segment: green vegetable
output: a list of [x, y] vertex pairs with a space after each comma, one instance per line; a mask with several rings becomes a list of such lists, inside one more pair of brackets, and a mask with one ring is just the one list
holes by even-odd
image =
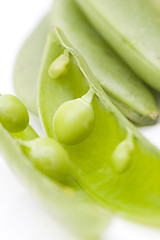
[[127, 171], [130, 166], [130, 165], [132, 162], [132, 155], [131, 155], [134, 149], [134, 144], [133, 140], [132, 133], [129, 132], [127, 138], [119, 144], [113, 152], [111, 156], [111, 162], [113, 171], [115, 171], [117, 173], [121, 174]]
[[103, 210], [93, 201], [89, 198], [85, 192], [81, 189], [79, 185], [75, 183], [70, 174], [68, 162], [68, 157], [66, 152], [60, 144], [54, 140], [49, 138], [39, 138], [33, 129], [29, 126], [22, 132], [11, 135], [0, 123], [0, 152], [17, 177], [28, 186], [29, 190], [32, 190], [32, 194], [42, 198], [40, 198], [50, 213], [54, 215], [59, 221], [63, 222], [64, 226], [81, 239], [86, 240], [98, 240], [100, 237], [109, 220], [109, 216], [108, 212]]
[[[6, 159], [9, 165], [22, 180], [23, 178], [30, 188], [42, 196], [50, 210], [60, 219], [77, 235], [83, 239], [89, 240], [98, 239], [107, 222], [108, 216], [87, 194], [87, 193], [104, 208], [109, 208], [121, 215], [147, 224], [160, 225], [160, 152], [142, 137], [136, 129], [114, 106], [111, 102], [115, 103], [128, 118], [139, 124], [151, 124], [158, 118], [158, 111], [152, 95], [148, 90], [94, 30], [80, 11], [73, 0], [56, 0], [51, 21], [47, 16], [29, 39], [19, 55], [15, 70], [15, 84], [17, 91], [30, 109], [37, 113], [37, 88], [39, 88], [39, 109], [41, 118], [48, 137], [40, 138], [28, 124], [29, 120], [28, 113], [23, 104], [15, 97], [8, 95], [0, 96], [0, 151]], [[158, 89], [158, 72], [155, 59], [148, 51], [144, 57], [137, 54], [133, 60], [135, 48], [133, 50], [129, 39], [121, 45], [119, 39], [115, 37], [112, 45], [122, 49], [118, 53], [124, 52], [124, 59], [127, 55], [132, 63], [136, 62], [134, 69], [149, 82], [152, 73], [154, 87]], [[84, 11], [89, 13], [88, 18], [92, 21], [92, 10], [96, 18], [93, 22], [100, 32], [105, 29], [103, 23], [101, 26], [101, 16], [97, 19], [99, 7], [91, 9], [97, 1], [83, 0], [80, 4]], [[52, 21], [60, 28], [55, 27], [53, 31], [49, 33], [43, 57], [39, 86], [37, 80], [38, 72], [47, 28]], [[153, 38], [149, 36], [149, 41], [156, 44], [155, 50], [158, 45], [154, 31], [158, 25], [153, 26]], [[108, 3], [111, 10], [114, 3], [108, 0], [104, 2], [101, 0], [100, 11]], [[147, 2], [145, 9], [133, 8], [142, 10], [146, 13], [154, 11]], [[132, 3], [130, 2], [116, 10], [119, 13]], [[132, 5], [140, 7], [144, 0], [137, 1]], [[109, 40], [115, 33], [112, 28], [109, 28]], [[135, 21], [136, 25], [142, 17], [138, 15]], [[134, 42], [133, 46], [137, 46], [144, 50], [142, 46]], [[150, 15], [153, 22], [157, 17]], [[124, 16], [119, 20], [125, 19], [128, 13]], [[126, 26], [130, 26], [130, 22], [126, 22]], [[112, 18], [116, 15], [111, 13]], [[116, 24], [124, 23], [120, 21]], [[127, 54], [126, 49], [130, 49]]]
[[28, 109], [37, 114], [38, 110], [37, 105], [37, 91], [38, 85], [39, 71], [42, 57], [46, 40], [47, 34], [51, 26], [50, 16], [48, 13], [40, 23], [39, 25], [33, 32], [26, 41], [24, 45], [21, 49], [17, 57], [14, 70], [14, 86], [17, 94], [23, 102], [24, 102]]
[[9, 132], [14, 133], [19, 132], [24, 130], [27, 126], [29, 122], [29, 115], [27, 110], [23, 103], [16, 97], [11, 95], [0, 95], [0, 122], [6, 130], [7, 129]]
[[159, 42], [160, 36], [160, 23], [159, 19], [160, 17], [158, 12], [153, 5], [152, 1], [140, 0], [99, 0], [101, 1], [93, 0], [75, 0], [79, 5], [85, 14], [87, 18], [101, 35], [114, 49], [139, 77], [156, 90], [160, 91], [160, 40]]
[[58, 141], [64, 144], [77, 144], [85, 140], [93, 130], [94, 126], [94, 112], [91, 104], [82, 98], [83, 99], [78, 99], [70, 101], [68, 101], [61, 105], [59, 109], [56, 112], [54, 116], [54, 132], [56, 137]]
[[[15, 88], [17, 93], [20, 97], [32, 111], [37, 112], [36, 102], [38, 85], [37, 81], [39, 73], [40, 63], [42, 56], [42, 51], [44, 48], [44, 42], [47, 35], [47, 30], [52, 23], [60, 27], [65, 33], [75, 48], [81, 53], [108, 95], [114, 104], [132, 121], [140, 125], [145, 125], [154, 123], [158, 117], [158, 110], [154, 98], [148, 89], [139, 79], [114, 52], [88, 23], [84, 16], [75, 4], [75, 1], [71, 0], [58, 0], [54, 2], [53, 11], [47, 18], [43, 20], [35, 31], [25, 44], [19, 54], [15, 68], [14, 81]], [[48, 70], [53, 79], [59, 77], [59, 71], [65, 73], [68, 69], [68, 57], [61, 52], [62, 56], [57, 56], [56, 62], [51, 61], [49, 70]], [[62, 66], [58, 64], [60, 60], [62, 62]], [[55, 70], [58, 65], [60, 68]]]
[[[44, 57], [42, 64], [39, 93], [39, 99], [40, 115], [48, 136], [54, 138], [53, 118], [58, 108], [70, 101], [76, 101], [87, 93], [90, 88], [94, 94], [93, 100], [90, 103], [93, 109], [95, 122], [92, 132], [83, 141], [73, 145], [64, 145], [65, 149], [68, 153], [72, 168], [72, 174], [82, 187], [102, 206], [113, 210], [122, 216], [141, 222], [154, 225], [160, 225], [160, 165], [160, 152], [145, 139], [141, 135], [133, 125], [116, 109], [100, 86], [94, 75], [82, 57], [66, 38], [60, 29], [55, 28], [49, 35], [46, 45]], [[48, 71], [50, 64], [66, 50], [70, 53], [70, 61], [67, 73], [55, 81], [49, 76]], [[79, 121], [85, 121], [80, 117], [78, 123], [76, 117], [70, 130], [72, 135], [72, 130], [79, 127]], [[66, 127], [64, 135], [69, 132]]]
[[65, 52], [54, 61], [53, 62], [50, 67], [49, 70], [49, 74], [51, 78], [56, 79], [60, 77], [61, 76], [66, 73], [68, 68], [67, 69], [69, 62], [69, 55], [67, 51], [63, 51]]
[[69, 159], [67, 154], [63, 148], [59, 143], [54, 140], [50, 138], [37, 138], [37, 139], [30, 141], [25, 141], [20, 142], [20, 147], [21, 145], [22, 150], [28, 158], [32, 161], [33, 165], [43, 173], [51, 178], [55, 179], [59, 182], [65, 182], [66, 179], [70, 172]]
[[[110, 97], [113, 102], [120, 110], [124, 114], [131, 120], [136, 123], [142, 125], [148, 124], [152, 124], [157, 119], [158, 115], [158, 111], [156, 107], [152, 96], [148, 89], [143, 84], [140, 80], [115, 53], [109, 46], [97, 33], [88, 22], [86, 18], [78, 8], [76, 5], [75, 0], [55, 0], [53, 6], [53, 10], [51, 16], [53, 20], [54, 25], [60, 28], [64, 33], [68, 39], [71, 43], [78, 51], [84, 58], [94, 74], [106, 92]], [[98, 6], [99, 4], [98, 0], [97, 2]]]

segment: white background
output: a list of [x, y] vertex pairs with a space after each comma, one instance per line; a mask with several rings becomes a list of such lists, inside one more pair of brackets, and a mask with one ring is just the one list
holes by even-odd
[[[76, 238], [72, 236], [58, 224], [55, 220], [48, 216], [45, 210], [40, 206], [37, 203], [27, 191], [16, 179], [9, 170], [4, 161], [0, 157], [0, 240], [70, 240], [76, 240]], [[12, 85], [12, 73], [15, 59], [19, 49], [30, 32], [35, 27], [38, 22], [47, 11], [51, 5], [52, 1], [50, 0], [1, 0], [0, 3], [0, 93], [4, 94], [7, 93], [14, 93]], [[160, 229], [154, 229], [133, 223], [114, 217], [105, 233], [104, 232], [103, 240], [160, 240]], [[143, 134], [153, 143], [160, 148], [160, 123], [157, 123], [156, 126], [148, 127], [140, 129]], [[36, 128], [37, 126], [36, 120], [32, 118], [31, 122]]]

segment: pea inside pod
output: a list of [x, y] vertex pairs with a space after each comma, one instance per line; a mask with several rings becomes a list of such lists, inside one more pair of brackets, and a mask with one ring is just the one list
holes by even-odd
[[[88, 100], [86, 94], [85, 96], [85, 100], [83, 97], [75, 100], [68, 101], [61, 105], [59, 109], [56, 111], [53, 122], [53, 126], [56, 138], [62, 143], [72, 145], [77, 144], [85, 140], [91, 133], [94, 127], [94, 111], [91, 104]], [[90, 91], [89, 93], [89, 98], [90, 96]]]
[[66, 49], [63, 54], [59, 56], [56, 60], [54, 60], [49, 69], [49, 74], [51, 78], [56, 79], [63, 75], [67, 72], [69, 61], [69, 53]]
[[37, 138], [37, 139], [30, 141], [26, 141], [20, 142], [20, 145], [25, 154], [27, 155], [37, 169], [38, 169], [46, 175], [54, 179], [59, 182], [65, 182], [70, 173], [70, 169], [69, 158], [66, 151], [63, 148], [58, 142], [50, 138]]
[[28, 125], [29, 121], [29, 115], [27, 110], [23, 103], [16, 97], [12, 95], [1, 95], [0, 98], [0, 122], [4, 127], [6, 129], [10, 132], [13, 133], [20, 132], [24, 130]]
[[133, 133], [129, 131], [125, 140], [120, 143], [113, 152], [111, 158], [111, 163], [113, 171], [114, 171], [119, 174], [125, 173], [128, 169], [130, 166], [132, 162], [132, 157], [131, 155], [134, 149], [134, 139], [132, 134]]

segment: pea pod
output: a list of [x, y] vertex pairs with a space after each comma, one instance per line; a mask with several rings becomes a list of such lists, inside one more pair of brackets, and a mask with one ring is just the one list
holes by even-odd
[[151, 95], [146, 87], [140, 80], [115, 53], [110, 47], [97, 33], [92, 27], [89, 23], [86, 18], [77, 6], [74, 0], [55, 0], [53, 6], [53, 10], [51, 16], [53, 20], [54, 25], [62, 29], [68, 39], [71, 43], [78, 51], [82, 55], [100, 83], [112, 101], [120, 110], [124, 114], [131, 120], [136, 123], [142, 125], [149, 124], [154, 121], [155, 117], [152, 115], [157, 115]]
[[113, 48], [131, 68], [143, 80], [153, 88], [160, 91], [160, 43], [159, 41], [160, 37], [160, 33], [159, 29], [160, 27], [159, 14], [153, 5], [152, 1], [140, 0], [102, 0], [98, 1], [94, 0], [76, 0], [76, 1], [84, 12], [86, 16], [92, 24], [103, 37]]
[[0, 152], [14, 172], [28, 187], [34, 195], [41, 198], [46, 205], [50, 213], [52, 213], [56, 216], [58, 220], [63, 222], [67, 228], [71, 230], [72, 233], [82, 239], [91, 240], [95, 239], [99, 240], [103, 230], [106, 227], [109, 220], [109, 214], [101, 209], [97, 204], [92, 201], [82, 189], [72, 179], [70, 175], [70, 168], [68, 164], [68, 155], [62, 146], [54, 140], [49, 138], [39, 138], [33, 129], [29, 126], [20, 132], [11, 134], [0, 124]]
[[[137, 130], [115, 107], [111, 102], [99, 84], [97, 80], [85, 61], [67, 39], [64, 34], [60, 29], [56, 28], [49, 34], [46, 45], [44, 57], [42, 65], [39, 92], [39, 103], [41, 119], [44, 125], [46, 132], [49, 137], [60, 139], [69, 155], [72, 166], [72, 174], [82, 187], [102, 206], [113, 210], [122, 216], [141, 222], [154, 225], [160, 225], [160, 174], [160, 152], [143, 137]], [[63, 51], [68, 51], [70, 60], [67, 72], [63, 73], [63, 66], [61, 76], [57, 79], [52, 78], [49, 73], [50, 66], [65, 52]], [[94, 127], [88, 132], [93, 120], [88, 122], [88, 114], [86, 119], [82, 117], [78, 118], [82, 113], [86, 114], [86, 108], [82, 109], [77, 103], [77, 99], [87, 103], [93, 109], [94, 115]], [[63, 120], [63, 124], [55, 125], [55, 119], [59, 116], [59, 112]], [[59, 138], [60, 134], [56, 132], [62, 129], [66, 136], [65, 140]], [[84, 133], [85, 137], [83, 140], [79, 134], [78, 129], [84, 130], [84, 126], [86, 126]], [[77, 105], [76, 113], [72, 105], [72, 101]], [[93, 116], [92, 111], [88, 110], [89, 116]], [[70, 139], [75, 140], [70, 145]], [[87, 119], [87, 124], [84, 123]]]
[[14, 83], [15, 89], [17, 94], [27, 107], [29, 109], [33, 112], [37, 114], [38, 111], [37, 106], [37, 84], [39, 75], [39, 71], [44, 48], [47, 34], [49, 30], [51, 25], [50, 20], [50, 15], [48, 14], [49, 15], [45, 16], [33, 33], [29, 36], [24, 45], [21, 49], [17, 57], [16, 62], [14, 69]]
[[[31, 36], [22, 49], [17, 60], [14, 77], [14, 84], [18, 95], [26, 102], [27, 106], [35, 112], [37, 111], [36, 106], [36, 101], [37, 78], [39, 71], [40, 61], [45, 37], [46, 39], [46, 30], [51, 22], [60, 27], [65, 33], [71, 42], [83, 56], [109, 96], [113, 102], [129, 119], [138, 124], [143, 125], [151, 124], [155, 122], [158, 116], [158, 110], [154, 98], [146, 86], [138, 78], [114, 52], [92, 28], [78, 8], [73, 0], [62, 0], [58, 1], [54, 1], [53, 10], [46, 20], [44, 19], [32, 36]], [[41, 40], [39, 45], [39, 39]], [[41, 43], [43, 39], [43, 44]]]

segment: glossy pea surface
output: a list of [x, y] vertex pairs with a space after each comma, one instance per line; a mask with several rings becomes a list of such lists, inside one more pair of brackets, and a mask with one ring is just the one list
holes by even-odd
[[75, 100], [69, 101], [65, 103], [59, 108], [55, 114], [53, 122], [53, 125], [56, 138], [62, 143], [67, 144], [77, 144], [85, 140], [89, 135], [93, 129], [94, 125], [94, 112], [92, 107], [91, 104], [82, 99], [77, 99]]
[[10, 132], [13, 133], [20, 132], [24, 130], [27, 126], [29, 122], [29, 115], [27, 110], [23, 103], [16, 97], [12, 95], [1, 95], [0, 98], [0, 122], [4, 127], [6, 129]]

